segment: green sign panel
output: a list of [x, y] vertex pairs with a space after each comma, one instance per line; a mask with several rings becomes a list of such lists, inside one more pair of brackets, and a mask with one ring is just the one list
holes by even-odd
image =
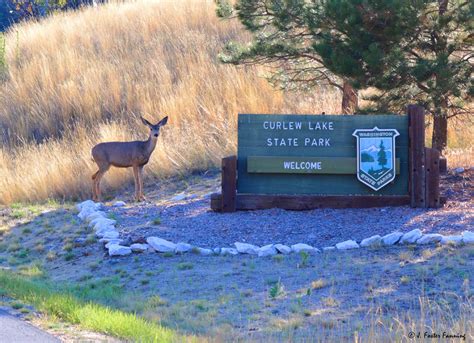
[[238, 125], [238, 172], [237, 191], [241, 193], [264, 194], [372, 195], [408, 195], [408, 117], [395, 115], [262, 115], [240, 114]]

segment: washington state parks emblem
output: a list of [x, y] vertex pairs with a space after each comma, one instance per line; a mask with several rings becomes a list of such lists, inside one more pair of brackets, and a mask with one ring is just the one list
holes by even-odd
[[375, 127], [372, 129], [356, 129], [353, 133], [357, 140], [357, 177], [359, 181], [376, 191], [381, 189], [395, 179], [396, 174], [395, 139], [399, 134], [397, 130], [393, 129], [379, 129]]

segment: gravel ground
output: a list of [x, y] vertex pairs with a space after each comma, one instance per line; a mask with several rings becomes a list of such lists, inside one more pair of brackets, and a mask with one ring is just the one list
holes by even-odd
[[319, 209], [307, 211], [289, 211], [278, 209], [239, 212], [228, 214], [215, 213], [210, 210], [210, 193], [219, 190], [219, 175], [215, 174], [195, 177], [190, 181], [170, 181], [166, 184], [156, 185], [148, 192], [149, 202], [136, 204], [130, 203], [126, 207], [109, 209], [118, 222], [118, 228], [124, 235], [136, 240], [150, 236], [155, 236], [175, 242], [184, 242], [203, 247], [220, 247], [231, 246], [237, 241], [261, 245], [273, 243], [293, 244], [301, 242], [318, 247], [333, 245], [343, 240], [352, 239], [358, 241], [375, 234], [383, 235], [397, 230], [404, 232], [418, 228], [424, 233], [454, 234], [474, 228], [474, 170], [470, 169], [460, 174], [449, 173], [442, 178], [442, 195], [447, 197], [447, 204], [442, 209], [413, 209], [407, 206], [365, 209]]

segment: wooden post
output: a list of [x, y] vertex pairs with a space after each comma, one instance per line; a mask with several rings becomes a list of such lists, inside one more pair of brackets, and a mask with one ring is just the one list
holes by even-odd
[[424, 147], [425, 137], [424, 108], [417, 105], [408, 105], [409, 129], [409, 170], [410, 174], [409, 181], [409, 188], [411, 199], [411, 207], [426, 207], [425, 190], [425, 173], [424, 169], [425, 157], [425, 151]]
[[441, 174], [446, 174], [447, 172], [447, 161], [446, 157], [440, 157], [439, 166], [440, 175]]
[[236, 156], [231, 156], [222, 159], [222, 207], [221, 205], [222, 212], [236, 212], [236, 189], [237, 173], [237, 160]]
[[426, 187], [425, 192], [426, 206], [430, 208], [440, 208], [440, 191], [439, 187], [440, 179], [440, 169], [439, 164], [440, 158], [440, 154], [438, 150], [429, 148], [425, 148], [425, 173]]

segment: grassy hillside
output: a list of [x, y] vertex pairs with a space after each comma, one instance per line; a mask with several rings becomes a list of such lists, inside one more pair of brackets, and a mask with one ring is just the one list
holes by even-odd
[[[90, 197], [90, 176], [96, 170], [90, 156], [90, 148], [100, 141], [120, 139], [146, 138], [147, 130], [138, 119], [141, 114], [153, 122], [166, 114], [171, 118], [147, 169], [149, 175], [160, 177], [216, 165], [222, 156], [236, 151], [236, 113], [241, 112], [337, 112], [339, 95], [330, 91], [318, 93], [317, 99], [306, 99], [303, 103], [272, 89], [263, 76], [264, 70], [226, 66], [219, 63], [217, 55], [227, 40], [246, 38], [237, 23], [216, 19], [213, 1], [139, 1], [129, 3], [113, 4], [58, 15], [37, 23], [23, 24], [13, 27], [7, 35], [8, 80], [0, 86], [0, 125], [3, 147], [0, 151], [0, 203], [42, 200], [49, 197]], [[108, 187], [118, 187], [131, 178], [130, 171], [114, 171], [105, 177]]]
[[[319, 89], [310, 94], [286, 94], [271, 87], [264, 78], [266, 70], [252, 67], [235, 67], [220, 64], [216, 57], [228, 40], [247, 40], [246, 34], [236, 21], [223, 21], [215, 17], [214, 1], [138, 1], [109, 4], [76, 12], [63, 13], [36, 23], [25, 23], [12, 27], [6, 36], [7, 75], [2, 75], [0, 85], [0, 205], [20, 201], [41, 201], [48, 198], [73, 199], [90, 197], [91, 175], [96, 169], [89, 152], [97, 142], [112, 140], [146, 139], [147, 131], [138, 118], [142, 115], [155, 122], [164, 115], [169, 115], [170, 121], [146, 170], [148, 177], [160, 178], [218, 165], [221, 157], [236, 152], [236, 113], [335, 113], [340, 112], [340, 95], [333, 90]], [[471, 125], [457, 125], [450, 136], [451, 147], [466, 147], [474, 130]], [[105, 176], [105, 189], [115, 189], [132, 180], [131, 171], [113, 170]], [[454, 164], [467, 164], [474, 156], [473, 150], [454, 150]]]

